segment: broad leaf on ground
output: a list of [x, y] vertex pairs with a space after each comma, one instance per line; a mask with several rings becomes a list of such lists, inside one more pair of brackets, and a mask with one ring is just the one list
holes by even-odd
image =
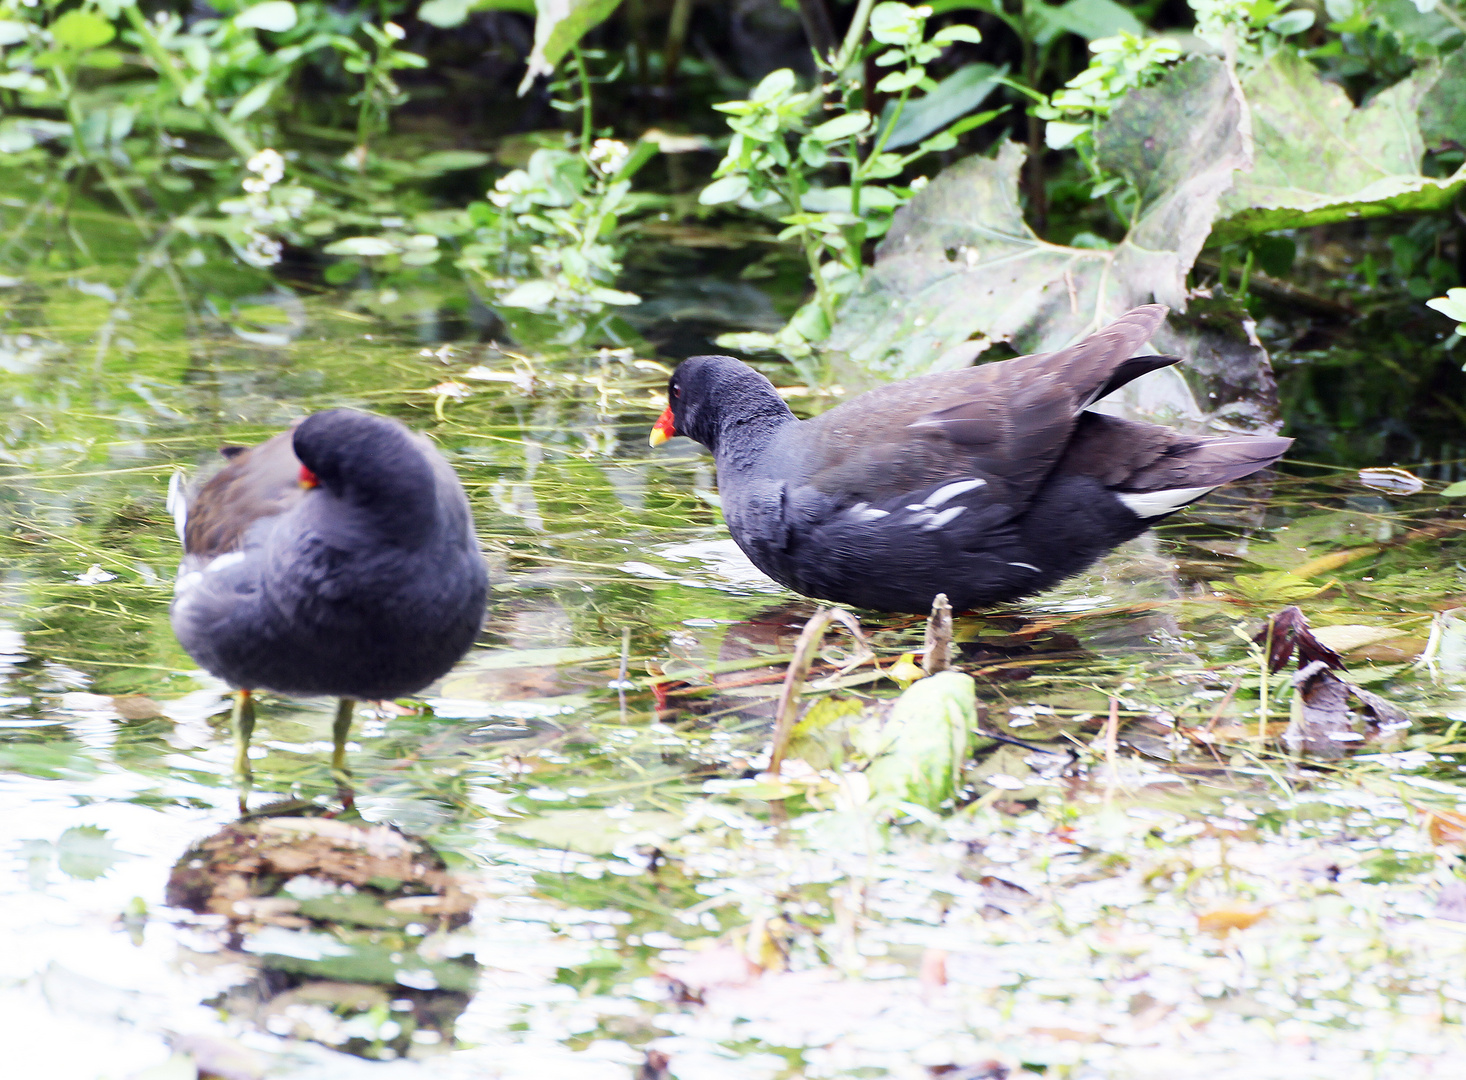
[[1018, 176], [1025, 151], [1006, 142], [995, 158], [970, 157], [943, 172], [896, 216], [865, 285], [842, 306], [827, 349], [883, 377], [907, 377], [929, 371], [966, 366], [996, 341], [1009, 341], [1024, 352], [1059, 348], [1135, 306], [1156, 300], [1181, 310], [1186, 306], [1186, 276], [1209, 231], [1219, 197], [1251, 159], [1240, 90], [1228, 67], [1218, 59], [1198, 58], [1180, 65], [1158, 84], [1129, 94], [1102, 128], [1095, 143], [1101, 166], [1130, 180], [1141, 194], [1137, 215], [1127, 238], [1112, 250], [1079, 249], [1045, 243], [1025, 224], [1018, 198]]
[[1342, 86], [1324, 82], [1307, 61], [1286, 48], [1248, 75], [1244, 89], [1251, 105], [1256, 165], [1223, 199], [1215, 238], [1226, 240], [1275, 230], [1406, 212], [1426, 212], [1444, 208], [1466, 183], [1466, 166], [1447, 178], [1429, 178], [1419, 172], [1426, 146], [1441, 144], [1466, 110], [1466, 64], [1458, 57], [1425, 66], [1356, 109]]

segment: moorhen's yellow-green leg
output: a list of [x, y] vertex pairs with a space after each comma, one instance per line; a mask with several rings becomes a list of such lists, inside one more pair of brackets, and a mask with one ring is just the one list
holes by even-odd
[[355, 704], [354, 699], [342, 698], [339, 702], [333, 726], [333, 740], [332, 773], [337, 783], [339, 793], [345, 809], [352, 809], [354, 805], [354, 791], [351, 786], [351, 778], [346, 766], [346, 743], [352, 721]]
[[236, 748], [234, 771], [239, 787], [239, 805], [241, 814], [246, 812], [247, 799], [252, 787], [252, 770], [249, 757], [250, 742], [255, 723], [254, 707], [252, 693], [249, 689], [241, 689], [236, 694], [231, 716]]

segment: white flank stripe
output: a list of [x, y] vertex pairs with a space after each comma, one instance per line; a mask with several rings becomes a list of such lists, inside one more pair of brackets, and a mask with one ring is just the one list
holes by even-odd
[[209, 562], [205, 568], [207, 573], [219, 572], [245, 560], [245, 554], [241, 552], [231, 552], [219, 556]]
[[930, 531], [940, 528], [953, 520], [968, 508], [962, 506], [953, 507], [934, 515], [931, 519], [921, 526], [923, 531]]
[[1148, 518], [1160, 516], [1170, 513], [1200, 498], [1212, 490], [1217, 484], [1197, 487], [1182, 488], [1142, 493], [1115, 493], [1117, 499], [1140, 518]]
[[985, 485], [988, 482], [980, 477], [948, 484], [936, 490], [925, 501], [925, 505], [933, 508], [954, 497], [965, 492]]

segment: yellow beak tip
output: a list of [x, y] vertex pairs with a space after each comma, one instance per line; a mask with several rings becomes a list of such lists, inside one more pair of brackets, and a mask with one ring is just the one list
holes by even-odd
[[655, 447], [659, 446], [668, 441], [669, 437], [664, 431], [655, 428], [650, 432], [648, 440], [651, 447]]

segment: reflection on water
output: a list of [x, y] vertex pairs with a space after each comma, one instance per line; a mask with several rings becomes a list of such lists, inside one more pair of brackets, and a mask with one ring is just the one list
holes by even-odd
[[[1466, 693], [1456, 637], [1437, 653], [1435, 679], [1410, 667], [1430, 638], [1433, 608], [1466, 606], [1458, 503], [1361, 491], [1350, 475], [1240, 486], [1043, 598], [958, 622], [957, 643], [993, 726], [1084, 758], [1066, 774], [1014, 747], [992, 752], [969, 773], [965, 807], [949, 816], [877, 820], [849, 783], [818, 806], [789, 797], [776, 813], [754, 793], [787, 656], [812, 609], [751, 570], [718, 524], [707, 459], [686, 445], [648, 454], [645, 429], [661, 407], [666, 365], [628, 349], [520, 352], [420, 338], [418, 326], [461, 325], [450, 294], [297, 296], [220, 266], [198, 335], [166, 292], [132, 300], [100, 359], [95, 337], [129, 271], [45, 271], [5, 288], [0, 385], [11, 405], [0, 431], [0, 1006], [18, 1076], [168, 1080], [195, 1076], [705, 1078], [1008, 1076], [1367, 1075], [1377, 1062], [1413, 1077], [1460, 1050], [1463, 946], [1431, 929], [1435, 889], [1454, 872], [1416, 823], [1423, 808], [1455, 806]], [[480, 645], [418, 705], [362, 715], [350, 751], [363, 822], [328, 818], [331, 703], [261, 697], [254, 753], [256, 817], [234, 820], [225, 688], [196, 670], [171, 637], [166, 612], [177, 548], [162, 500], [172, 470], [213, 461], [220, 443], [257, 441], [308, 410], [346, 404], [394, 414], [437, 439], [465, 479], [497, 585]], [[1363, 755], [1356, 776], [1305, 773], [1243, 739], [1259, 705], [1243, 633], [1302, 591], [1314, 622], [1398, 629], [1349, 655], [1354, 677], [1413, 711], [1405, 753]], [[1271, 915], [1230, 940], [1197, 933], [1197, 913], [1244, 902]], [[921, 642], [917, 619], [864, 620], [883, 667]], [[869, 665], [844, 678], [852, 699], [895, 692]], [[831, 634], [811, 676], [815, 685], [847, 660], [845, 639]], [[1113, 697], [1124, 746], [1149, 756], [1105, 755], [1103, 731]], [[443, 312], [399, 333], [383, 312]], [[1178, 739], [1178, 727], [1233, 734], [1233, 742]], [[1288, 574], [1325, 555], [1336, 561], [1302, 580]], [[995, 888], [1026, 901], [995, 906]]]
[[454, 1021], [463, 1011], [478, 980], [472, 941], [452, 932], [467, 924], [473, 901], [431, 848], [386, 825], [369, 826], [326, 818], [268, 816], [234, 823], [187, 850], [172, 869], [165, 896], [168, 905], [206, 917], [194, 922], [196, 937], [213, 936], [215, 948], [206, 953], [181, 953], [181, 964], [236, 965], [250, 974], [211, 1003], [273, 1035], [308, 1040], [378, 1061], [429, 1056], [452, 1046]]

